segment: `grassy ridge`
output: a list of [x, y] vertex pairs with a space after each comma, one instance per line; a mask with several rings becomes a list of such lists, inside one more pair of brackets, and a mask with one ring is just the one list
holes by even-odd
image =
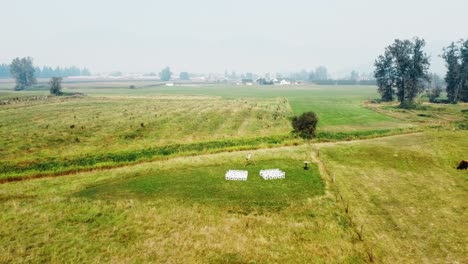
[[258, 148], [262, 146], [273, 146], [283, 144], [287, 140], [292, 138], [288, 136], [278, 136], [276, 137], [267, 137], [251, 139], [230, 140], [203, 142], [188, 144], [173, 144], [164, 146], [132, 151], [98, 154], [81, 156], [62, 160], [55, 158], [50, 158], [36, 163], [18, 164], [9, 164], [5, 162], [0, 165], [0, 172], [3, 178], [10, 176], [39, 173], [56, 173], [103, 167], [110, 167], [114, 166], [159, 158], [181, 155], [199, 154], [219, 151], [249, 149]]
[[[20, 177], [26, 177], [39, 174], [57, 174], [97, 168], [107, 168], [139, 162], [177, 156], [184, 156], [196, 154], [241, 150], [254, 149], [265, 147], [283, 146], [285, 145], [300, 144], [302, 140], [291, 135], [285, 135], [281, 136], [275, 136], [245, 139], [239, 139], [216, 141], [202, 142], [187, 144], [175, 144], [138, 150], [109, 153], [90, 154], [76, 157], [60, 158], [49, 158], [26, 163], [13, 163], [3, 162], [0, 166], [0, 179], [14, 179]], [[362, 131], [340, 132], [336, 133], [330, 132], [318, 132], [315, 141], [320, 142], [362, 139], [406, 133], [415, 132], [419, 130], [411, 128], [409, 129], [394, 129]]]

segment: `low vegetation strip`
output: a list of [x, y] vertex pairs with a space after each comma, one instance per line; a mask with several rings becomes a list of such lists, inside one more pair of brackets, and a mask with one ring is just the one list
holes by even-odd
[[107, 153], [101, 154], [87, 155], [66, 159], [51, 158], [44, 160], [22, 164], [4, 163], [0, 165], [0, 179], [7, 180], [13, 180], [18, 177], [26, 177], [39, 174], [51, 175], [83, 170], [94, 168], [105, 168], [117, 166], [123, 164], [129, 164], [137, 162], [145, 161], [174, 156], [199, 154], [200, 153], [212, 153], [222, 151], [252, 149], [263, 147], [282, 145], [288, 142], [299, 141], [287, 135], [285, 136], [275, 136], [245, 139], [214, 141], [186, 144], [175, 144], [158, 147], [125, 152]]
[[[30, 178], [36, 178], [42, 176], [60, 175], [93, 169], [116, 167], [136, 163], [178, 156], [182, 156], [240, 150], [255, 149], [278, 146], [293, 145], [298, 145], [303, 141], [290, 135], [280, 135], [278, 136], [273, 136], [243, 139], [224, 140], [203, 142], [187, 144], [175, 144], [132, 151], [86, 155], [67, 158], [51, 158], [24, 163], [11, 163], [5, 162], [0, 165], [0, 183]], [[410, 128], [406, 129], [393, 129], [362, 131], [342, 132], [327, 132], [325, 131], [317, 133], [316, 140], [320, 142], [349, 140], [370, 138], [415, 132], [419, 131], [415, 128]]]

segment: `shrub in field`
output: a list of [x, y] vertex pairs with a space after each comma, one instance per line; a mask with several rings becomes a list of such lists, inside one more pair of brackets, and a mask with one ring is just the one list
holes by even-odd
[[61, 95], [62, 93], [62, 88], [61, 83], [63, 79], [61, 78], [63, 77], [52, 77], [49, 82], [50, 93], [54, 95]]
[[293, 117], [292, 121], [293, 133], [298, 135], [299, 136], [304, 139], [308, 139], [309, 140], [315, 137], [315, 132], [318, 121], [318, 119], [317, 115], [313, 112], [306, 112], [302, 114], [303, 115]]

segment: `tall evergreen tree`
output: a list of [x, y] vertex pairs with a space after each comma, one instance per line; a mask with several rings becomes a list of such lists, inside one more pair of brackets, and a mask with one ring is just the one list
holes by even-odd
[[461, 63], [460, 70], [460, 85], [459, 96], [460, 100], [464, 102], [468, 102], [468, 39], [465, 41], [461, 41], [460, 56]]
[[407, 88], [408, 92], [406, 93], [407, 97], [406, 96], [407, 101], [412, 102], [416, 97], [418, 95], [423, 92], [425, 88], [424, 84], [430, 81], [430, 77], [428, 72], [430, 64], [429, 61], [429, 57], [424, 53], [423, 49], [425, 45], [425, 41], [423, 39], [415, 38], [414, 40], [412, 54], [412, 64], [410, 68], [409, 79], [409, 85]]
[[374, 64], [376, 68], [374, 72], [374, 76], [376, 79], [378, 87], [378, 92], [380, 93], [382, 101], [386, 102], [393, 101], [395, 92], [393, 88], [394, 84], [394, 76], [395, 74], [393, 64], [393, 59], [389, 51], [387, 50], [384, 55], [380, 55]]
[[457, 103], [459, 99], [460, 77], [460, 70], [461, 66], [459, 60], [459, 51], [457, 47], [453, 41], [448, 47], [444, 48], [444, 52], [442, 56], [446, 63], [447, 68], [447, 72], [445, 77], [446, 87], [447, 96], [450, 103]]

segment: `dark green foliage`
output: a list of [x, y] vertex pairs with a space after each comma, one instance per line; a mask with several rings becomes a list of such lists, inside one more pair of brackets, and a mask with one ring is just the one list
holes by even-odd
[[50, 94], [55, 95], [62, 95], [62, 88], [61, 83], [62, 81], [62, 77], [52, 77], [49, 82]]
[[298, 117], [297, 116], [293, 117], [292, 121], [293, 133], [299, 135], [301, 138], [306, 139], [310, 139], [314, 138], [315, 134], [316, 127], [318, 122], [318, 118], [316, 114], [313, 112], [306, 112], [304, 113]]
[[429, 78], [428, 72], [429, 64], [429, 58], [423, 51], [425, 44], [424, 39], [415, 38], [413, 41], [396, 39], [393, 44], [387, 47], [384, 55], [379, 56], [375, 63], [376, 69], [374, 73], [378, 80], [379, 88], [383, 100], [387, 100], [393, 99], [392, 93], [394, 88], [396, 88], [396, 95], [402, 106], [412, 105], [415, 98], [425, 90], [424, 84], [428, 82]]
[[456, 124], [458, 128], [458, 129], [463, 130], [468, 130], [468, 121], [464, 120], [466, 121], [461, 121], [456, 123]]
[[442, 56], [446, 62], [447, 72], [445, 78], [447, 84], [446, 89], [448, 99], [450, 103], [457, 103], [459, 99], [460, 77], [460, 70], [461, 66], [459, 60], [459, 51], [457, 47], [453, 41], [450, 46], [444, 48], [444, 52]]
[[463, 102], [468, 102], [468, 40], [465, 41], [461, 40], [460, 43], [460, 47], [458, 47], [453, 41], [449, 46], [445, 48], [442, 56], [446, 63], [447, 68], [447, 72], [445, 78], [447, 85], [446, 90], [448, 99], [450, 103], [457, 103], [459, 100]]
[[161, 81], [169, 81], [171, 79], [172, 73], [169, 67], [164, 68], [159, 74], [160, 76]]
[[413, 43], [412, 58], [412, 64], [409, 71], [409, 83], [406, 100], [412, 102], [416, 96], [423, 92], [425, 88], [423, 83], [429, 82], [430, 78], [428, 71], [430, 64], [428, 55], [424, 53], [423, 49], [425, 45], [425, 41], [422, 39], [416, 38]]
[[26, 57], [21, 59], [16, 57], [12, 62], [10, 66], [10, 72], [13, 78], [15, 78], [16, 83], [15, 90], [20, 91], [18, 90], [23, 90], [37, 83], [35, 76], [34, 77], [35, 70], [33, 66], [32, 58]]
[[393, 59], [389, 51], [386, 51], [384, 55], [380, 55], [374, 64], [375, 66], [374, 77], [376, 78], [378, 87], [378, 92], [380, 93], [382, 101], [386, 102], [393, 101], [395, 92], [394, 91], [394, 82], [395, 70], [393, 66]]
[[468, 40], [461, 42], [460, 55], [461, 59], [461, 63], [460, 82], [461, 82], [460, 87], [460, 92], [459, 97], [460, 95], [460, 100], [464, 102], [468, 102]]

